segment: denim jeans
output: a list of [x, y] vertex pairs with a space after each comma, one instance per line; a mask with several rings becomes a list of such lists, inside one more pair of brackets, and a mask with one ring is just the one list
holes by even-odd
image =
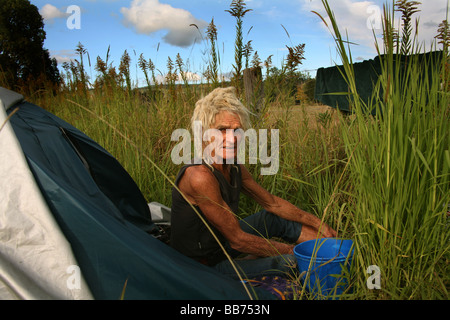
[[[265, 210], [263, 210], [248, 217], [240, 221], [240, 225], [244, 232], [267, 238], [278, 237], [290, 243], [295, 243], [298, 239], [301, 233], [302, 225], [299, 223], [286, 220], [279, 217]], [[233, 259], [233, 262], [243, 278], [249, 278], [266, 275], [278, 276], [282, 276], [292, 272], [296, 266], [296, 257], [292, 254], [285, 254], [276, 256], [253, 259]], [[224, 260], [213, 267], [221, 273], [236, 279], [240, 279], [229, 260]], [[230, 248], [227, 250], [231, 257], [237, 257], [240, 253]]]

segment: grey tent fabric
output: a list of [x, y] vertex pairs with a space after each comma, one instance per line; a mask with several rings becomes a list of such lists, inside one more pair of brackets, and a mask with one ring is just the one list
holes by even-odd
[[19, 142], [5, 112], [23, 100], [23, 96], [0, 87], [0, 239], [0, 300], [24, 299], [29, 300], [57, 299], [62, 300], [72, 299], [83, 300], [92, 299], [92, 295], [81, 274], [76, 267], [77, 263], [69, 243], [61, 231], [46, 203], [28, 165]]

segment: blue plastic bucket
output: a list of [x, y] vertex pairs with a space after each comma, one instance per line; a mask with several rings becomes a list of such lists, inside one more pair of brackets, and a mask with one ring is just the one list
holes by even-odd
[[306, 286], [308, 291], [319, 297], [333, 298], [341, 295], [348, 286], [348, 282], [344, 275], [343, 268], [349, 269], [353, 257], [352, 240], [345, 240], [333, 238], [324, 238], [316, 240], [310, 240], [299, 244], [294, 247], [294, 254], [298, 262], [298, 267], [302, 275], [302, 280], [306, 282]]

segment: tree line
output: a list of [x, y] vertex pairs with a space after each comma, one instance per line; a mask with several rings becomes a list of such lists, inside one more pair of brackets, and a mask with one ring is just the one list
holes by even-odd
[[43, 19], [36, 6], [31, 4], [28, 0], [0, 0], [0, 85], [11, 89], [24, 88], [28, 88], [34, 91], [46, 87], [52, 86], [56, 88], [61, 81], [56, 59], [50, 57], [49, 51], [44, 48], [44, 42], [46, 38]]

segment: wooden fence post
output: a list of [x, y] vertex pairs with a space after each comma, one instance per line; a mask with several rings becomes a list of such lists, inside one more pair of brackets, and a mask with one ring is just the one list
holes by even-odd
[[261, 67], [254, 68], [249, 68], [245, 69], [243, 73], [244, 83], [244, 87], [247, 106], [251, 111], [256, 113], [259, 115], [263, 107], [264, 101], [264, 90]]

